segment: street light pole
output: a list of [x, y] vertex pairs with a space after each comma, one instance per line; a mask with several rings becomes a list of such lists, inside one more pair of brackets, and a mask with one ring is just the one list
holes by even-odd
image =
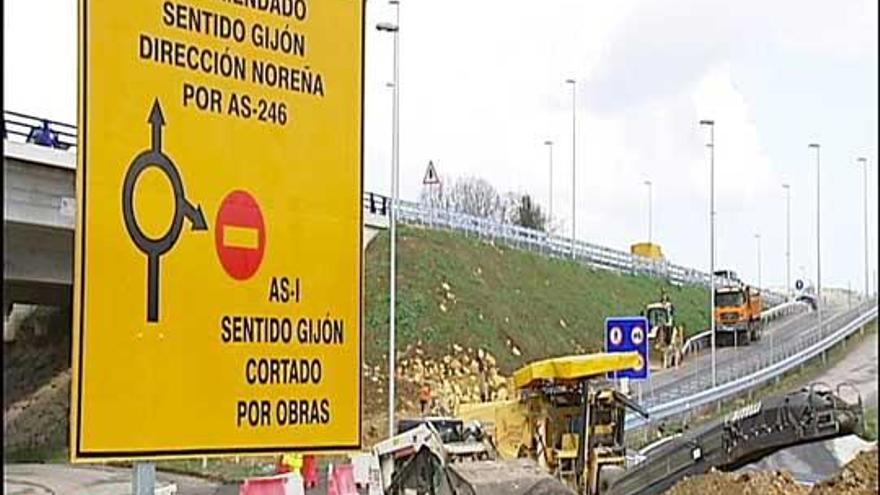
[[576, 81], [573, 79], [568, 79], [564, 82], [571, 85], [572, 91], [572, 226], [571, 249], [571, 255], [574, 260], [575, 258], [576, 219]]
[[547, 140], [543, 143], [548, 147], [549, 153], [549, 176], [548, 185], [549, 189], [548, 200], [548, 225], [552, 222], [553, 216], [553, 141]]
[[714, 120], [700, 120], [700, 125], [705, 125], [709, 127], [710, 133], [710, 143], [706, 145], [710, 151], [710, 275], [710, 294], [711, 308], [710, 316], [712, 383], [713, 389], [717, 384], [716, 361], [716, 333], [715, 310], [715, 251], [714, 247], [715, 227], [714, 186]]
[[[755, 237], [757, 245], [757, 261], [758, 281], [758, 285], [760, 291], [762, 287], [762, 265], [761, 242], [761, 237], [760, 233], [756, 233]], [[775, 356], [774, 337], [774, 332], [770, 332], [770, 344], [771, 358]]]
[[821, 335], [823, 319], [822, 318], [823, 300], [821, 287], [821, 250], [820, 219], [821, 215], [820, 202], [820, 145], [816, 143], [810, 143], [807, 148], [815, 149], [816, 153], [816, 172], [817, 176], [816, 189], [816, 238], [817, 254], [816, 252], [817, 276], [816, 284], [817, 292], [817, 307], [818, 327]]
[[399, 0], [390, 0], [389, 4], [394, 5], [396, 13], [395, 24], [381, 23], [375, 27], [380, 31], [393, 33], [394, 54], [393, 71], [392, 147], [392, 189], [391, 206], [389, 210], [390, 250], [389, 296], [389, 349], [388, 358], [389, 362], [388, 383], [388, 437], [394, 436], [395, 412], [396, 347], [396, 214], [399, 192]]
[[865, 239], [864, 268], [865, 272], [864, 274], [865, 296], [866, 300], [869, 296], [869, 244], [868, 221], [868, 170], [867, 159], [864, 157], [860, 157], [856, 160], [863, 165], [864, 173], [864, 241]]
[[785, 253], [786, 257], [786, 294], [789, 299], [791, 298], [790, 275], [791, 262], [790, 261], [790, 184], [783, 184], [782, 186], [786, 192], [786, 249]]
[[762, 282], [762, 275], [761, 244], [761, 237], [760, 233], [756, 233], [754, 236], [756, 240], [757, 252], [757, 271], [758, 287], [760, 291], [763, 287]]
[[650, 245], [652, 242], [652, 182], [649, 180], [645, 180], [644, 183], [648, 189], [648, 241]]

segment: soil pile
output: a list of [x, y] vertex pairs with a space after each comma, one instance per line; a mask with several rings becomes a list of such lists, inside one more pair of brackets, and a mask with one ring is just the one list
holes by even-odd
[[47, 308], [40, 308], [23, 322], [14, 341], [4, 343], [4, 458], [11, 456], [18, 460], [38, 460], [47, 456], [62, 455], [67, 443], [68, 429], [70, 373], [70, 320], [63, 311]]
[[683, 480], [666, 492], [666, 495], [701, 495], [706, 494], [721, 495], [874, 495], [880, 492], [878, 485], [878, 452], [876, 448], [872, 450], [860, 453], [835, 476], [816, 485], [811, 488], [797, 483], [787, 471], [767, 471], [735, 473], [724, 473], [715, 471]]
[[880, 493], [880, 487], [878, 487], [878, 451], [876, 448], [870, 451], [860, 453], [837, 475], [831, 479], [822, 482], [813, 488], [811, 495], [872, 495]]
[[790, 473], [782, 471], [766, 472], [723, 473], [714, 471], [706, 474], [685, 479], [666, 492], [667, 495], [703, 495], [707, 494], [718, 495], [805, 495], [809, 494], [809, 488], [798, 484], [792, 477]]

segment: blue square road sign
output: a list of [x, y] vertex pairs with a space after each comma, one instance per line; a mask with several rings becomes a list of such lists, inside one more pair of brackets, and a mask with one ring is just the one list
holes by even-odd
[[605, 325], [605, 349], [608, 353], [631, 352], [638, 352], [642, 358], [642, 368], [625, 370], [609, 373], [608, 378], [627, 378], [635, 380], [643, 380], [649, 377], [649, 345], [647, 332], [648, 326], [647, 318], [642, 316], [633, 317], [614, 317], [606, 318]]

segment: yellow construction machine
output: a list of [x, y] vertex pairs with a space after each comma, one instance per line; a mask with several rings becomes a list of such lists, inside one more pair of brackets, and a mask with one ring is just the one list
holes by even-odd
[[675, 307], [664, 290], [661, 294], [660, 300], [647, 305], [644, 313], [649, 323], [648, 337], [652, 345], [652, 359], [655, 355], [662, 364], [662, 368], [678, 367], [681, 363], [684, 338], [684, 328], [675, 324]]
[[605, 379], [608, 373], [641, 367], [641, 357], [637, 352], [626, 353], [601, 353], [554, 358], [529, 364], [514, 372], [513, 379], [519, 398], [512, 400], [460, 406], [458, 417], [467, 421], [478, 421], [487, 426], [487, 432], [502, 458], [529, 457], [577, 492], [592, 495], [600, 493], [625, 471], [624, 442], [624, 419], [627, 408], [647, 417], [647, 413]]

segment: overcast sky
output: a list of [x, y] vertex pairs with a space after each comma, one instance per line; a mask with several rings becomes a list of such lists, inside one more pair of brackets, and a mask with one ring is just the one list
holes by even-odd
[[[869, 159], [869, 219], [872, 275], [877, 260], [877, 108], [878, 102], [877, 1], [865, 0], [820, 1], [712, 0], [617, 1], [401, 0], [401, 194], [416, 200], [428, 160], [433, 160], [443, 180], [468, 175], [484, 177], [502, 191], [528, 192], [546, 207], [549, 189], [547, 139], [554, 140], [554, 216], [571, 232], [571, 94], [565, 78], [577, 79], [577, 233], [580, 238], [620, 249], [647, 238], [647, 178], [654, 182], [654, 238], [673, 262], [708, 268], [708, 133], [697, 124], [700, 119], [715, 119], [716, 150], [717, 266], [737, 269], [744, 278], [757, 282], [756, 232], [761, 234], [764, 285], [783, 285], [785, 278], [785, 181], [792, 189], [792, 277], [815, 278], [816, 165], [807, 143], [821, 142], [823, 285], [863, 289], [863, 173], [854, 158], [863, 155]], [[74, 123], [76, 115], [76, 0], [4, 0], [4, 108]], [[390, 182], [391, 109], [392, 37], [373, 28], [377, 22], [393, 20], [394, 11], [385, 1], [367, 1], [366, 74], [365, 189], [387, 194]]]

